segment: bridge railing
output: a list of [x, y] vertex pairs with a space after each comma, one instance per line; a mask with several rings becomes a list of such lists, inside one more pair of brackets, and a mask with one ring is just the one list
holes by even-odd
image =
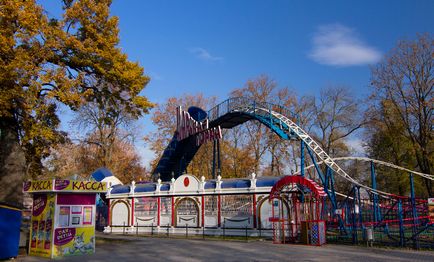
[[234, 97], [228, 99], [221, 103], [217, 105], [208, 111], [208, 117], [210, 122], [228, 113], [236, 112], [237, 111], [242, 112], [263, 115], [264, 117], [265, 113], [263, 110], [256, 110], [257, 108], [266, 109], [269, 111], [273, 111], [292, 119], [294, 119], [297, 123], [299, 118], [298, 115], [289, 109], [281, 105], [273, 104], [274, 103], [256, 101], [252, 99], [244, 97]]

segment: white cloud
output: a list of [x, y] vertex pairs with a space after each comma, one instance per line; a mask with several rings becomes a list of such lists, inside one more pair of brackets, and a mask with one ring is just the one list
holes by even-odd
[[309, 55], [309, 57], [318, 63], [327, 65], [342, 66], [348, 66], [370, 64], [378, 62], [381, 58], [381, 54], [379, 51], [363, 42], [358, 36], [354, 29], [338, 24], [330, 24], [328, 25], [319, 26], [312, 39], [313, 47]]
[[223, 57], [214, 56], [212, 55], [206, 50], [202, 48], [198, 47], [194, 48], [191, 48], [190, 51], [193, 54], [198, 58], [202, 60], [209, 61], [222, 61], [223, 59]]

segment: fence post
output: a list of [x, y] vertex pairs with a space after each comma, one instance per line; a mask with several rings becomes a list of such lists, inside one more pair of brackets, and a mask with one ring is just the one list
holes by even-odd
[[186, 222], [186, 238], [188, 238], [188, 224]]
[[138, 222], [136, 222], [136, 236], [138, 236]]
[[402, 201], [401, 199], [398, 199], [398, 212], [399, 224], [400, 242], [400, 246], [403, 247], [405, 246], [405, 237], [404, 233], [403, 218]]
[[410, 179], [411, 199], [412, 212], [413, 220], [413, 245], [415, 249], [419, 249], [419, 237], [420, 236], [416, 235], [417, 231], [418, 218], [416, 206], [415, 196], [414, 185], [414, 181], [413, 174], [410, 173]]
[[203, 231], [202, 234], [203, 232], [203, 239], [205, 239], [205, 226], [202, 227]]
[[153, 236], [154, 231], [154, 227], [152, 222], [151, 227], [151, 236]]
[[225, 222], [226, 218], [224, 219], [223, 230], [223, 239], [225, 239]]
[[357, 224], [357, 215], [359, 214], [356, 214], [357, 188], [356, 186], [353, 186], [353, 189], [352, 189], [354, 193], [353, 200], [352, 224], [353, 224], [352, 231], [352, 243], [354, 244], [358, 244], [358, 236], [357, 229], [358, 231]]
[[169, 232], [170, 225], [168, 222], [167, 229], [167, 235], [169, 238], [170, 233]]
[[123, 233], [125, 236], [125, 222], [123, 222]]

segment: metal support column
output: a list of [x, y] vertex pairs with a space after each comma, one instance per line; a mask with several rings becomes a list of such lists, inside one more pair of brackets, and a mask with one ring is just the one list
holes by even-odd
[[305, 141], [301, 140], [301, 144], [300, 146], [301, 150], [300, 161], [300, 172], [301, 176], [305, 177], [305, 161], [304, 148], [305, 144], [304, 146], [304, 142]]
[[413, 174], [410, 173], [409, 176], [410, 176], [410, 180], [411, 198], [412, 213], [413, 219], [413, 229], [414, 241], [413, 239], [414, 247], [415, 249], [419, 249], [419, 239], [417, 235], [417, 230], [418, 218], [416, 206], [415, 192], [414, 187], [414, 179]]
[[399, 226], [400, 244], [401, 247], [404, 247], [405, 243], [404, 226], [403, 221], [403, 217], [402, 200], [400, 199], [398, 199], [398, 212]]
[[357, 198], [358, 200], [357, 193], [357, 187], [355, 186], [353, 186], [354, 197], [353, 201], [352, 224], [353, 224], [352, 233], [353, 244], [358, 244], [358, 237], [357, 216], [356, 210], [357, 204]]

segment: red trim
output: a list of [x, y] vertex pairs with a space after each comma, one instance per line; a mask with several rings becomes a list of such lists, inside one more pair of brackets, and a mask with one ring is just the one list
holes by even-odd
[[131, 202], [132, 200], [131, 205], [132, 210], [131, 215], [131, 225], [134, 226], [134, 197], [132, 197]]
[[218, 208], [218, 227], [221, 227], [221, 195], [218, 195], [218, 204], [217, 202]]
[[175, 203], [174, 201], [174, 197], [170, 198], [172, 199], [171, 208], [172, 212], [172, 216], [171, 220], [172, 220], [171, 222], [172, 226], [175, 226], [175, 214], [174, 207]]
[[202, 204], [201, 202], [202, 210], [202, 224], [201, 222], [202, 226], [203, 228], [204, 226], [204, 210], [205, 212], [204, 207], [205, 206], [204, 199], [205, 201], [204, 196], [202, 196]]
[[157, 199], [157, 226], [160, 226], [160, 213], [161, 215], [160, 211], [161, 213], [160, 201], [161, 203], [160, 198], [159, 196]]
[[256, 194], [253, 194], [253, 227], [256, 228], [257, 228], [257, 207]]
[[270, 200], [279, 196], [280, 192], [286, 185], [291, 184], [298, 184], [303, 185], [307, 187], [314, 193], [316, 197], [325, 197], [326, 195], [323, 188], [313, 181], [302, 176], [299, 175], [295, 176], [286, 176], [281, 179], [277, 182], [276, 183], [271, 190], [270, 195]]

